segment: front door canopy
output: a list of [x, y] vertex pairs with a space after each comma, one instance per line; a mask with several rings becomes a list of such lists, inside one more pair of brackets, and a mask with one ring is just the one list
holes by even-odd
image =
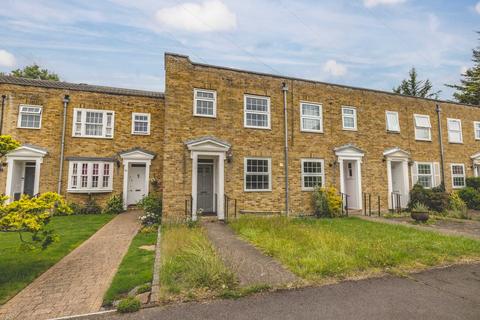
[[334, 149], [335, 154], [337, 157], [346, 158], [361, 158], [363, 157], [365, 153], [363, 150], [356, 146], [352, 144], [348, 144], [335, 148]]
[[210, 136], [205, 136], [207, 137], [203, 137], [185, 142], [185, 144], [190, 151], [216, 152], [227, 152], [231, 148], [230, 144], [226, 142]]
[[479, 165], [480, 165], [480, 152], [477, 153], [471, 156], [471, 158], [474, 164]]
[[8, 153], [6, 156], [7, 159], [12, 158], [12, 159], [17, 158], [42, 158], [47, 154], [47, 150], [43, 148], [33, 145], [25, 144], [14, 150]]
[[120, 157], [124, 160], [151, 160], [155, 158], [155, 153], [139, 148], [134, 148], [119, 153]]
[[398, 147], [393, 147], [395, 148], [391, 148], [384, 151], [383, 155], [385, 158], [394, 159], [404, 159], [408, 160], [410, 157], [410, 153], [406, 151], [401, 149]]

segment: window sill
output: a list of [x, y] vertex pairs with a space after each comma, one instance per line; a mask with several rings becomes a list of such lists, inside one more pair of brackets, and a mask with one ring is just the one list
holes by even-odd
[[342, 128], [343, 131], [353, 131], [354, 132], [359, 130], [355, 128], [354, 128]]
[[113, 137], [105, 137], [89, 136], [78, 136], [72, 135], [72, 138], [76, 138], [93, 139], [102, 139], [113, 140]]
[[454, 144], [461, 145], [464, 143], [462, 142], [453, 142], [449, 141], [448, 143], [450, 144]]
[[204, 118], [208, 118], [215, 119], [216, 117], [216, 115], [207, 115], [197, 114], [193, 114], [194, 117]]
[[17, 126], [17, 129], [21, 129], [34, 130], [40, 130], [41, 128], [42, 127], [37, 128], [29, 127], [25, 127]]
[[67, 189], [67, 192], [70, 193], [82, 193], [86, 194], [97, 193], [109, 193], [113, 192], [113, 189]]
[[146, 133], [138, 132], [132, 132], [131, 134], [133, 135], [146, 136], [150, 135], [150, 132]]
[[415, 139], [415, 141], [422, 142], [432, 142], [432, 140], [430, 139]]
[[244, 192], [250, 193], [253, 192], [262, 192], [260, 193], [272, 192], [272, 190], [271, 189], [265, 190], [257, 190], [259, 189], [254, 190], [250, 190], [244, 189]]
[[313, 130], [301, 129], [300, 131], [304, 133], [311, 133], [322, 134], [324, 133], [323, 130]]
[[244, 128], [249, 129], [264, 130], [271, 130], [271, 127], [262, 127], [246, 126], [244, 124]]
[[386, 132], [389, 134], [400, 134], [400, 131], [396, 131], [388, 130]]

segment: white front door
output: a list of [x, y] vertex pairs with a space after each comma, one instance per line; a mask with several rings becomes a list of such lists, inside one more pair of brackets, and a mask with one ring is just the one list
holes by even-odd
[[348, 197], [348, 207], [351, 209], [360, 209], [361, 207], [359, 203], [360, 200], [358, 195], [359, 185], [357, 169], [358, 170], [357, 160], [344, 160], [344, 166], [343, 164], [344, 172], [344, 177], [345, 193]]
[[146, 194], [146, 164], [130, 164], [128, 171], [128, 176], [127, 199], [127, 205], [137, 204]]
[[391, 208], [396, 209], [400, 206], [401, 208], [405, 208], [407, 206], [409, 198], [408, 181], [408, 170], [405, 165], [403, 161], [391, 161], [391, 175], [392, 193], [390, 196], [392, 204]]

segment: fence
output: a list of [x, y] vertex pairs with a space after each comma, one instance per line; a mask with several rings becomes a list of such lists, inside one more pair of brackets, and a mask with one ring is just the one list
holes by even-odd
[[[369, 193], [363, 193], [363, 214], [366, 216], [371, 216], [372, 214], [372, 195]], [[381, 198], [379, 194], [377, 197], [374, 197], [377, 201], [376, 207], [378, 216], [382, 215], [381, 214]]]

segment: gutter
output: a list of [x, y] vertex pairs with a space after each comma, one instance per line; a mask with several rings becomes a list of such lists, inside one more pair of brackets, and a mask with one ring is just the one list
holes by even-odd
[[4, 109], [5, 105], [6, 95], [2, 95], [1, 109], [0, 122], [0, 135], [4, 134], [3, 133], [3, 125], [4, 113]]
[[289, 214], [289, 177], [288, 154], [288, 120], [287, 101], [288, 85], [284, 82], [282, 87], [284, 104], [284, 133], [285, 145], [284, 154], [285, 186], [285, 210], [287, 217]]
[[445, 182], [444, 161], [444, 150], [442, 134], [441, 121], [441, 108], [439, 104], [436, 104], [437, 119], [438, 127], [438, 136], [439, 134], [438, 140], [440, 148], [440, 158], [441, 164], [440, 162], [441, 176], [441, 184], [444, 189], [445, 187]]
[[62, 132], [61, 139], [60, 156], [59, 173], [57, 194], [61, 194], [63, 178], [64, 153], [65, 143], [66, 127], [67, 115], [67, 111], [68, 103], [70, 102], [70, 98], [69, 95], [65, 95], [63, 101], [63, 113]]

